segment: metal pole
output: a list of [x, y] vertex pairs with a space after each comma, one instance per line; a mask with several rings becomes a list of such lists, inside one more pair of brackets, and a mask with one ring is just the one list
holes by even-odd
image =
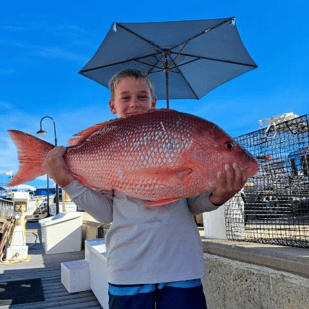
[[47, 172], [47, 207], [49, 213], [49, 176]]
[[[43, 130], [42, 129], [42, 123], [43, 119], [48, 118], [52, 120], [53, 122], [54, 128], [55, 142], [55, 146], [57, 146], [57, 140], [56, 127], [55, 122], [53, 118], [49, 116], [45, 116], [41, 118], [40, 123], [40, 131], [37, 132], [37, 134], [47, 134], [47, 132]], [[59, 187], [57, 183], [56, 185], [56, 214], [60, 213], [59, 212]]]
[[167, 109], [169, 109], [169, 81], [168, 77], [169, 79], [169, 74], [168, 70], [165, 70], [166, 84], [166, 97]]
[[[60, 213], [59, 212], [59, 187], [57, 183], [56, 184], [56, 214]], [[54, 126], [55, 142], [55, 146], [57, 146], [56, 128], [55, 123], [54, 121]]]
[[166, 97], [167, 109], [169, 109], [169, 75], [170, 69], [168, 59], [167, 57], [171, 54], [169, 50], [164, 50], [162, 53], [164, 57], [165, 61], [164, 64], [164, 68], [166, 83]]

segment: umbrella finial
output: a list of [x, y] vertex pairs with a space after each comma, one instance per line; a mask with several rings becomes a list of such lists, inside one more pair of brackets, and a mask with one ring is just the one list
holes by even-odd
[[167, 57], [168, 56], [172, 53], [171, 52], [170, 50], [164, 50], [163, 49], [162, 54], [166, 59]]

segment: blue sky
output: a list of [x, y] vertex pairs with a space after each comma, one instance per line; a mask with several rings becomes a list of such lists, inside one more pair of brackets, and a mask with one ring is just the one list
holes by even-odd
[[[182, 100], [169, 102], [172, 108], [197, 115], [214, 122], [234, 137], [251, 132], [259, 128], [258, 120], [289, 112], [301, 115], [308, 113], [309, 73], [309, 28], [307, 20], [309, 2], [305, 0], [232, 1], [228, 0], [154, 1], [70, 1], [13, 1], [3, 3], [0, 25], [0, 175], [9, 170], [16, 172], [18, 168], [17, 151], [7, 132], [8, 129], [16, 129], [35, 135], [39, 128], [40, 119], [47, 115], [54, 118], [57, 128], [58, 144], [63, 145], [75, 133], [94, 124], [108, 120], [114, 117], [110, 112], [108, 106], [109, 93], [107, 89], [77, 73], [93, 55], [106, 35], [113, 22], [144, 22], [174, 20], [209, 19], [235, 16], [238, 30], [244, 44], [259, 68], [243, 75], [217, 88], [199, 100]], [[49, 142], [54, 143], [53, 126], [51, 120], [45, 119], [43, 125], [48, 134], [44, 139]], [[38, 187], [45, 186], [46, 175], [29, 183]], [[165, 101], [159, 101], [158, 108], [165, 107]]]

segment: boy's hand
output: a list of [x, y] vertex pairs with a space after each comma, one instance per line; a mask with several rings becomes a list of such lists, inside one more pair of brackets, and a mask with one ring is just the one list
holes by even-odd
[[236, 163], [234, 163], [233, 166], [227, 165], [225, 167], [225, 173], [218, 172], [217, 177], [217, 182], [218, 186], [212, 193], [210, 196], [210, 201], [214, 204], [219, 204], [219, 205], [224, 203], [235, 195], [239, 191], [240, 191], [245, 184], [247, 180], [247, 175], [238, 167]]
[[44, 163], [44, 167], [47, 169], [50, 176], [57, 184], [63, 188], [65, 187], [75, 180], [70, 173], [69, 174], [68, 168], [63, 158], [63, 156], [66, 150], [66, 148], [62, 146], [63, 147], [56, 147], [54, 148], [48, 153]]

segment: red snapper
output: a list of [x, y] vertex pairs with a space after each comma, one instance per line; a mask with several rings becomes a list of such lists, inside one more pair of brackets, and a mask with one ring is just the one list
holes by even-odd
[[[80, 132], [68, 141], [69, 146], [64, 155], [64, 159], [72, 175], [82, 184], [88, 187], [101, 190], [118, 190], [130, 196], [142, 199], [147, 201], [145, 205], [162, 205], [181, 198], [185, 198], [212, 191], [216, 186], [216, 176], [219, 171], [224, 171], [225, 165], [235, 163], [250, 176], [258, 172], [258, 165], [256, 159], [251, 155], [215, 124], [195, 116], [171, 110], [156, 110], [141, 114], [113, 120], [96, 125]], [[48, 172], [43, 165], [46, 155], [54, 146], [31, 135], [15, 130], [8, 130], [17, 147], [20, 166], [17, 175], [10, 181], [9, 186], [14, 186], [31, 180]]]

